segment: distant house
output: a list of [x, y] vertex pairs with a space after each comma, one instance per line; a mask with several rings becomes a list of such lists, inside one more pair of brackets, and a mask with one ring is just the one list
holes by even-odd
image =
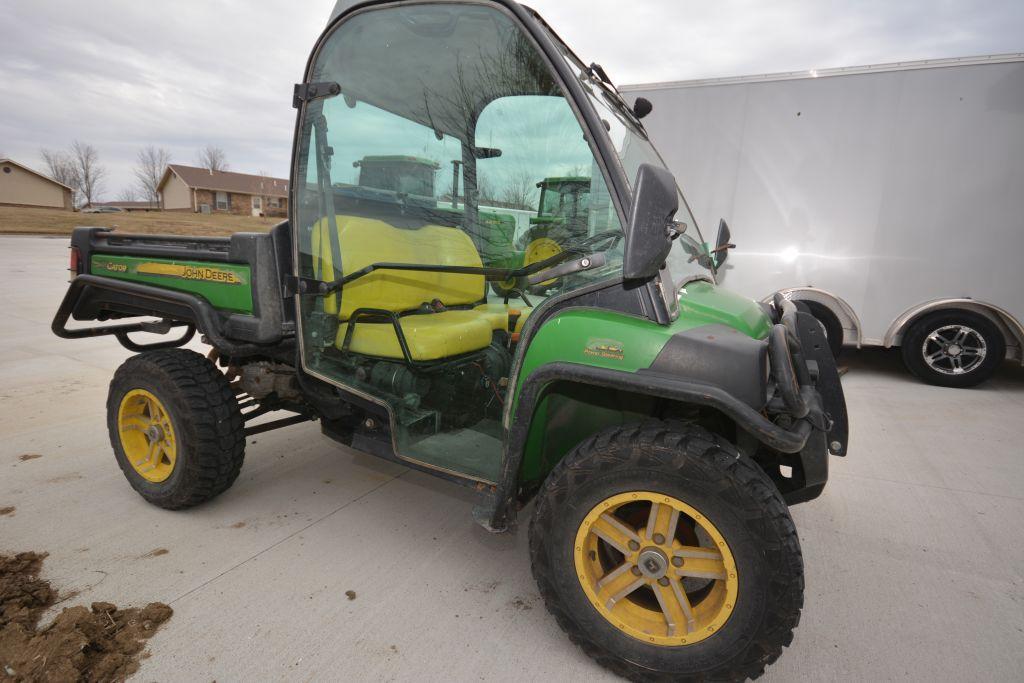
[[73, 192], [71, 188], [43, 174], [7, 158], [0, 158], [0, 205], [51, 208], [73, 211]]
[[288, 181], [280, 178], [223, 171], [212, 171], [202, 168], [171, 164], [166, 169], [158, 186], [162, 208], [167, 211], [222, 212], [242, 215], [287, 216]]

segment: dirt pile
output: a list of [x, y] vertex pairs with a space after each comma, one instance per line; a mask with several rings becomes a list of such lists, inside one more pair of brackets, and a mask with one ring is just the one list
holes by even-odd
[[148, 638], [173, 614], [171, 608], [161, 603], [152, 603], [143, 608], [118, 609], [115, 605], [103, 602], [92, 603], [91, 608], [77, 606], [65, 609], [46, 627], [37, 630], [38, 621], [43, 612], [55, 602], [57, 595], [48, 582], [38, 577], [45, 554], [22, 553], [13, 557], [0, 555], [0, 681], [101, 681], [122, 680], [138, 669], [138, 660]]

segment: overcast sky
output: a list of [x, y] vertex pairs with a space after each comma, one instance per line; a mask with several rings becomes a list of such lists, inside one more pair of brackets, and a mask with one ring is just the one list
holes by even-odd
[[[104, 196], [112, 200], [132, 179], [136, 149], [149, 143], [167, 148], [178, 163], [194, 164], [197, 150], [208, 143], [223, 147], [233, 170], [287, 177], [294, 118], [291, 102], [292, 85], [300, 80], [309, 50], [325, 23], [335, 0], [182, 0], [160, 4], [135, 0], [0, 0], [0, 154], [42, 170], [39, 148], [66, 148], [76, 139], [96, 145], [108, 174]], [[806, 0], [704, 0], [534, 0], [533, 5], [585, 61], [598, 61], [618, 84], [686, 79], [1024, 51], [1024, 0]]]

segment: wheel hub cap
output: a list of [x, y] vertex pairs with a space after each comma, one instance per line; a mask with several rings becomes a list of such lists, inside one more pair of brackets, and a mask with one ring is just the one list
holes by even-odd
[[965, 325], [947, 325], [934, 330], [926, 336], [921, 348], [922, 356], [928, 367], [937, 372], [947, 375], [960, 375], [974, 371], [981, 365], [987, 354], [987, 345], [983, 336], [976, 330]]
[[618, 494], [598, 503], [582, 520], [575, 539], [574, 561], [581, 587], [594, 609], [612, 625], [632, 637], [650, 644], [665, 646], [689, 645], [714, 635], [728, 620], [735, 606], [739, 587], [735, 561], [724, 537], [710, 520], [693, 507], [673, 497], [651, 492], [639, 491]]
[[637, 565], [643, 575], [651, 579], [659, 579], [665, 576], [668, 566], [668, 561], [664, 554], [656, 548], [648, 548], [639, 553], [638, 558]]

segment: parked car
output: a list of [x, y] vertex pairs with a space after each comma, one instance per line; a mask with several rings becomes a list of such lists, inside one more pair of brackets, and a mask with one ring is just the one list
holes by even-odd
[[93, 206], [82, 209], [82, 213], [120, 213], [124, 210], [118, 207], [99, 205], [101, 206]]

